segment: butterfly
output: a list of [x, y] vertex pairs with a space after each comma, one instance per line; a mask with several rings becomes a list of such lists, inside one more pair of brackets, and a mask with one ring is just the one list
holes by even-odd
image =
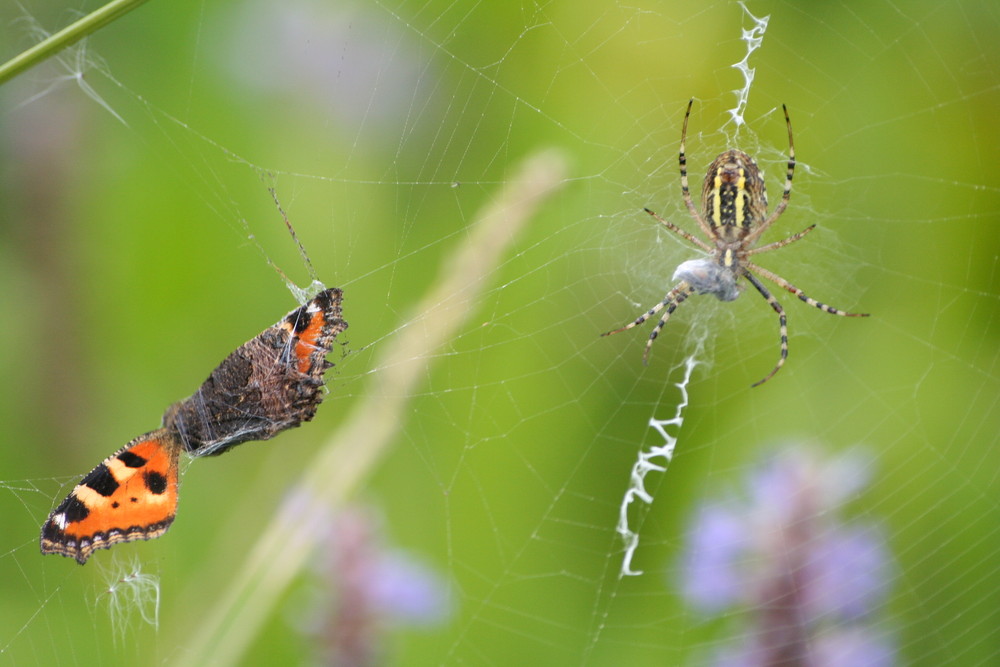
[[41, 551], [71, 557], [83, 565], [95, 550], [107, 548], [119, 543], [160, 537], [175, 519], [178, 497], [179, 457], [182, 451], [196, 457], [218, 455], [241, 443], [253, 440], [266, 440], [313, 417], [323, 397], [323, 375], [333, 364], [325, 360], [337, 335], [349, 326], [341, 317], [342, 290], [331, 287], [228, 355], [193, 395], [168, 407], [163, 417], [162, 427], [134, 439], [87, 474], [52, 512], [41, 529]]

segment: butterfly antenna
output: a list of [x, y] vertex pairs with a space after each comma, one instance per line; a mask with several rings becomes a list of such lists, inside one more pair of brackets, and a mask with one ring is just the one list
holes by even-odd
[[281, 204], [274, 186], [268, 186], [268, 190], [276, 206], [284, 221], [288, 231], [298, 248], [301, 256], [306, 265], [313, 282], [318, 282], [318, 277], [312, 264], [307, 252], [297, 236], [293, 226]]

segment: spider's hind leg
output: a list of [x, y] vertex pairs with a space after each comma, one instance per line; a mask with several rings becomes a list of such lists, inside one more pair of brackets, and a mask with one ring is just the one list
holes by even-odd
[[793, 294], [806, 304], [828, 313], [835, 315], [846, 317], [869, 317], [870, 313], [853, 313], [844, 311], [833, 307], [818, 301], [807, 295], [800, 289], [774, 273], [755, 264], [748, 262], [743, 266], [750, 271], [753, 271]]
[[786, 361], [788, 353], [787, 319], [784, 309], [778, 301], [756, 277], [744, 268], [741, 272], [744, 277], [755, 287], [766, 300], [779, 317], [780, 345], [780, 356], [776, 365], [769, 374], [762, 379], [754, 383], [751, 387], [756, 387], [761, 385], [772, 377], [779, 371]]

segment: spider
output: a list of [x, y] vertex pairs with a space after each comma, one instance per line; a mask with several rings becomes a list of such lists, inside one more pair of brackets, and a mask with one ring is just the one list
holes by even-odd
[[788, 132], [789, 155], [785, 185], [781, 200], [773, 212], [768, 216], [765, 181], [755, 161], [746, 153], [733, 149], [723, 152], [709, 165], [702, 191], [702, 213], [695, 208], [689, 189], [685, 151], [688, 122], [694, 99], [688, 104], [683, 123], [679, 157], [682, 194], [685, 205], [707, 238], [707, 243], [645, 208], [646, 212], [669, 230], [708, 253], [708, 257], [682, 262], [672, 276], [677, 283], [659, 303], [627, 325], [601, 335], [607, 336], [636, 327], [666, 307], [665, 312], [649, 336], [643, 357], [644, 364], [648, 362], [651, 346], [673, 312], [692, 294], [712, 294], [722, 301], [734, 301], [744, 288], [739, 279], [744, 278], [761, 294], [778, 316], [780, 329], [780, 357], [774, 369], [765, 377], [752, 385], [756, 387], [770, 379], [784, 364], [788, 354], [786, 313], [783, 308], [758, 277], [762, 277], [787, 290], [809, 305], [831, 314], [848, 317], [868, 317], [868, 313], [849, 313], [824, 304], [808, 296], [801, 290], [776, 274], [751, 262], [752, 256], [781, 248], [801, 239], [815, 228], [815, 224], [784, 239], [756, 247], [756, 243], [785, 210], [789, 202], [795, 165], [792, 129], [787, 109], [783, 106]]

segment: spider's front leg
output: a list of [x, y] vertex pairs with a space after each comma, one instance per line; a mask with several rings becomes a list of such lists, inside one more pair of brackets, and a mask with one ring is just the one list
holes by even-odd
[[640, 325], [666, 307], [665, 312], [649, 336], [643, 357], [643, 362], [647, 365], [651, 346], [655, 340], [673, 312], [682, 303], [694, 292], [694, 288], [685, 281], [681, 281], [671, 291], [667, 293], [662, 301], [653, 307], [649, 311], [638, 317], [632, 322], [618, 329], [603, 333], [601, 336], [607, 336], [622, 332]]

